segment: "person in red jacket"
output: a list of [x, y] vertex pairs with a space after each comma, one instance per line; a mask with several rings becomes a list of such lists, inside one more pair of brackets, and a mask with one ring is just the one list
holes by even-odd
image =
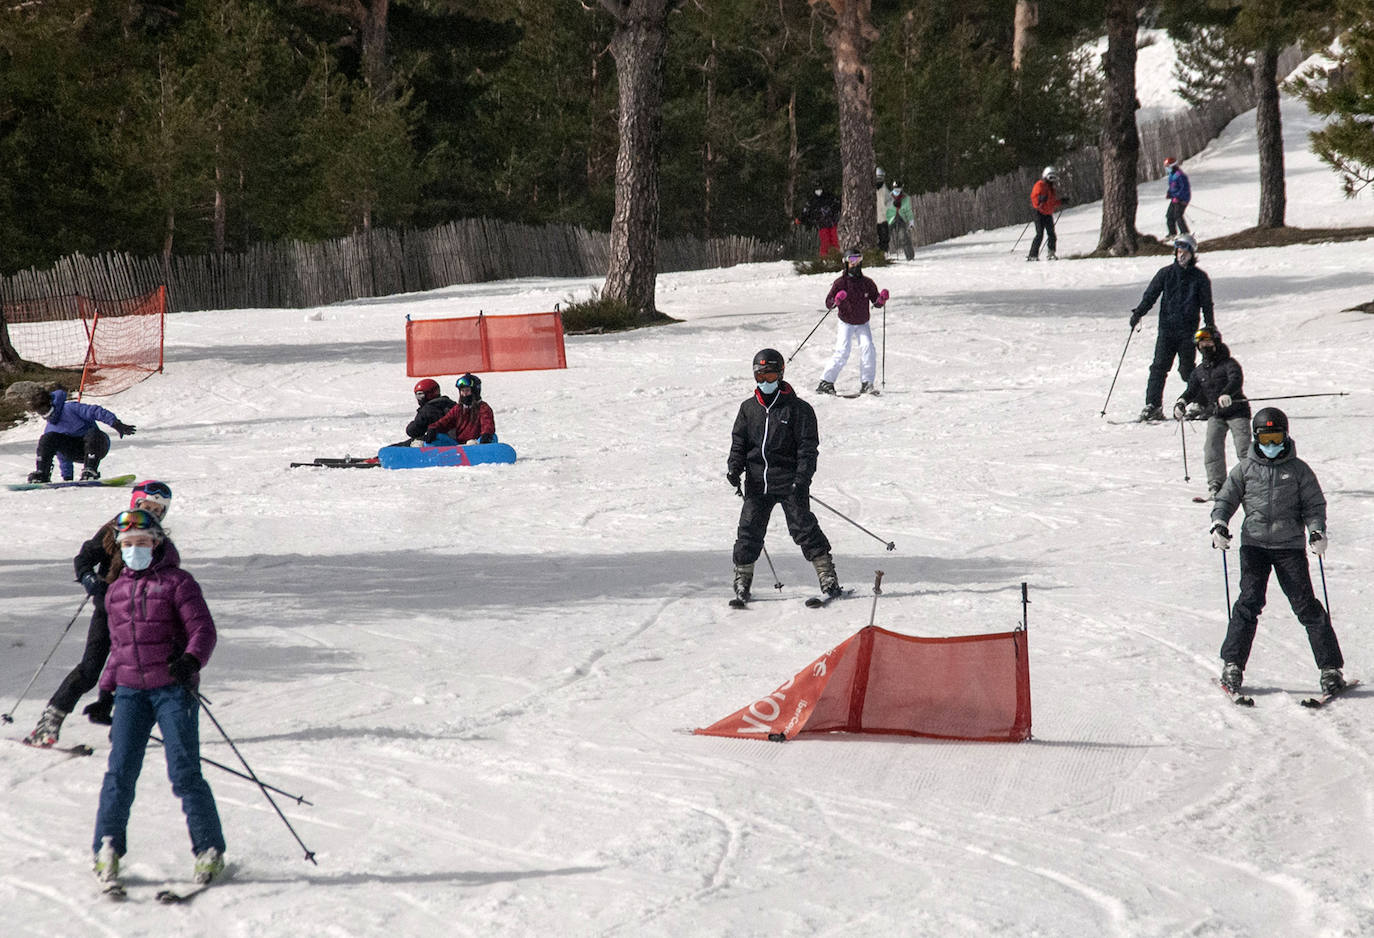
[[1047, 237], [1048, 259], [1056, 260], [1057, 239], [1055, 229], [1055, 214], [1062, 208], [1063, 200], [1056, 191], [1057, 175], [1054, 166], [1046, 166], [1043, 171], [1041, 179], [1036, 182], [1031, 192], [1030, 203], [1035, 212], [1033, 220], [1036, 228], [1036, 232], [1027, 257], [1027, 261], [1038, 261], [1040, 246]]
[[423, 442], [432, 445], [461, 445], [473, 440], [481, 444], [497, 442], [494, 415], [491, 407], [481, 399], [481, 378], [469, 373], [459, 378], [456, 384], [459, 395], [459, 402], [424, 431]]

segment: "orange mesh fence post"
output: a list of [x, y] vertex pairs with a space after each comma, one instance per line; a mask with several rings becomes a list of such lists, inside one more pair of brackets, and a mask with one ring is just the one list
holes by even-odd
[[840, 732], [984, 741], [1023, 741], [1031, 736], [1031, 709], [1026, 631], [943, 638], [926, 638], [903, 635], [869, 625], [803, 670], [768, 696], [695, 733], [703, 735], [781, 739]]
[[502, 316], [486, 316], [446, 319], [406, 320], [407, 376], [414, 377], [453, 374], [567, 368], [561, 313], [555, 312]]
[[105, 397], [126, 389], [164, 368], [166, 288], [161, 286], [142, 296], [95, 301], [80, 300], [83, 318], [90, 316], [87, 351], [80, 393]]

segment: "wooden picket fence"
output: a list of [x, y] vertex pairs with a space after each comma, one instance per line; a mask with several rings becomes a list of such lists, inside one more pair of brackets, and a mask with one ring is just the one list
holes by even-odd
[[[246, 308], [302, 308], [361, 298], [424, 291], [456, 284], [526, 277], [604, 276], [608, 267], [610, 234], [567, 225], [536, 226], [488, 219], [464, 219], [424, 231], [380, 229], [319, 243], [295, 241], [258, 244], [241, 253], [174, 257], [167, 261], [115, 252], [97, 256], [71, 255], [42, 271], [30, 269], [0, 279], [0, 302], [8, 303], [60, 296], [124, 297], [148, 292], [163, 283], [168, 287], [168, 311]], [[685, 237], [660, 240], [658, 247], [658, 268], [661, 272], [726, 267], [742, 263], [781, 259], [781, 244], [734, 236], [707, 240]]]

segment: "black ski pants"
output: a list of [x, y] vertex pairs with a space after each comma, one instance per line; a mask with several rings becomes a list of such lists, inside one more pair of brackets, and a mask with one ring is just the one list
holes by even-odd
[[1146, 405], [1161, 407], [1163, 392], [1168, 372], [1176, 356], [1179, 375], [1186, 384], [1196, 364], [1196, 349], [1193, 338], [1195, 329], [1191, 328], [1180, 331], [1175, 329], [1165, 330], [1162, 326], [1157, 338], [1152, 362], [1150, 366], [1145, 398]]
[[1042, 240], [1047, 238], [1047, 246], [1049, 254], [1056, 254], [1057, 240], [1055, 229], [1055, 220], [1053, 215], [1035, 211], [1034, 223], [1036, 232], [1030, 247], [1028, 257], [1034, 259], [1038, 258]]
[[37, 470], [50, 474], [54, 457], [59, 453], [74, 463], [83, 463], [87, 468], [94, 469], [98, 468], [99, 462], [108, 454], [111, 444], [108, 435], [93, 425], [84, 435], [80, 436], [51, 432], [44, 433], [38, 441], [37, 454]]
[[785, 495], [746, 495], [741, 511], [733, 554], [733, 562], [737, 565], [753, 564], [761, 554], [771, 513], [775, 505], [781, 505], [790, 535], [802, 550], [803, 555], [809, 562], [829, 553], [831, 546], [809, 506], [809, 496]]
[[889, 243], [889, 223], [885, 221], [877, 223], [878, 247], [884, 252], [888, 251]]
[[1245, 545], [1239, 549], [1241, 569], [1240, 595], [1233, 607], [1226, 636], [1221, 649], [1223, 662], [1234, 662], [1244, 669], [1256, 634], [1258, 618], [1265, 605], [1268, 581], [1271, 569], [1300, 623], [1305, 627], [1316, 665], [1322, 669], [1343, 667], [1343, 657], [1327, 612], [1314, 593], [1306, 551], [1302, 548], [1276, 549]]
[[82, 696], [97, 685], [107, 659], [111, 646], [105, 602], [105, 586], [102, 582], [92, 597], [93, 609], [81, 661], [66, 677], [48, 703], [65, 713], [71, 713]]
[[1187, 207], [1186, 203], [1170, 201], [1166, 213], [1167, 230], [1169, 235], [1190, 233], [1190, 229], [1184, 220], [1184, 213]]

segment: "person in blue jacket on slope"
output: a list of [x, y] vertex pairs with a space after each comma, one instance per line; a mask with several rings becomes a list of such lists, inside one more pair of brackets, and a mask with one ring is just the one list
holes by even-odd
[[100, 479], [99, 464], [110, 449], [110, 438], [99, 428], [98, 423], [108, 424], [122, 437], [136, 433], [136, 428], [119, 420], [114, 413], [102, 407], [68, 400], [64, 388], [51, 391], [35, 388], [26, 401], [28, 408], [47, 420], [44, 433], [40, 436], [37, 447], [36, 470], [28, 475], [28, 482], [47, 483], [51, 481], [53, 459], [58, 456], [62, 479], [71, 481], [73, 462], [80, 460], [83, 464], [81, 480]]

